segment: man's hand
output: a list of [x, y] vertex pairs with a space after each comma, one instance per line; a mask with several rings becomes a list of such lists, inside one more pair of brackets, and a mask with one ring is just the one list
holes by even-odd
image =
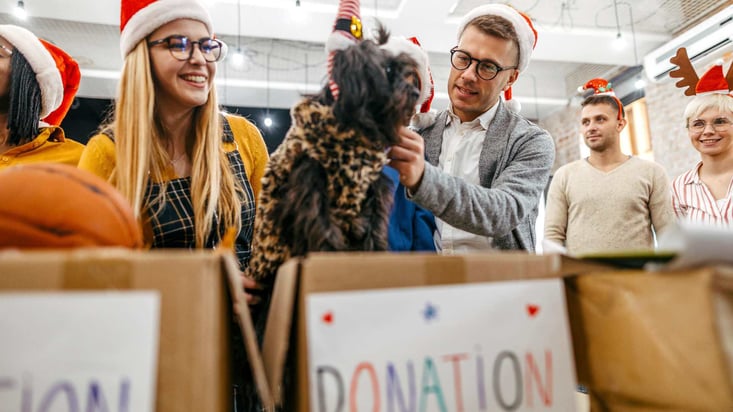
[[389, 155], [390, 159], [390, 166], [397, 170], [400, 175], [400, 182], [408, 189], [413, 192], [418, 189], [421, 182], [425, 167], [424, 146], [424, 140], [420, 135], [406, 127], [401, 127], [399, 131], [400, 142], [391, 148]]
[[257, 305], [261, 302], [262, 298], [261, 296], [264, 290], [264, 286], [259, 282], [243, 274], [242, 275], [242, 279], [245, 292], [246, 302], [251, 306]]

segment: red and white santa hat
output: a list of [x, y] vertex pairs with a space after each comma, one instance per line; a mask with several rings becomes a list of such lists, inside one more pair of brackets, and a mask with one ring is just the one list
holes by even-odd
[[41, 91], [41, 109], [40, 118], [48, 124], [59, 125], [72, 103], [80, 81], [80, 75], [78, 64], [66, 53], [61, 49], [45, 41], [41, 40], [25, 28], [13, 25], [0, 25], [0, 36], [12, 44], [15, 50], [24, 56], [34, 72]]
[[337, 99], [339, 94], [339, 88], [332, 78], [333, 61], [336, 51], [345, 49], [353, 45], [362, 40], [363, 36], [360, 14], [360, 0], [340, 0], [338, 10], [332, 32], [326, 42], [326, 50], [328, 54], [327, 65], [327, 70], [329, 78], [329, 87], [334, 98]]
[[586, 82], [586, 84], [579, 88], [579, 91], [590, 90], [594, 91], [593, 95], [606, 95], [611, 97], [617, 102], [618, 110], [617, 119], [620, 120], [623, 118], [623, 105], [616, 95], [612, 87], [612, 83], [602, 78], [595, 78]]
[[428, 56], [427, 52], [421, 47], [419, 42], [416, 37], [407, 38], [396, 36], [390, 36], [387, 42], [380, 48], [390, 51], [394, 56], [404, 52], [417, 63], [417, 67], [420, 84], [420, 93], [417, 104], [421, 106], [419, 112], [424, 113], [430, 111], [430, 106], [434, 96], [434, 85], [429, 65]]
[[55, 126], [59, 126], [68, 112], [73, 102], [80, 85], [81, 75], [78, 63], [62, 49], [41, 39], [40, 41], [50, 53], [60, 74], [63, 87], [63, 95], [62, 100], [59, 106], [44, 118], [40, 118], [46, 123]]
[[713, 93], [722, 94], [728, 94], [733, 89], [733, 85], [729, 85], [723, 73], [723, 63], [722, 59], [718, 59], [710, 69], [708, 69], [698, 81], [695, 88], [695, 95], [715, 94]]
[[121, 52], [124, 59], [137, 45], [141, 41], [161, 26], [175, 20], [182, 19], [190, 19], [199, 21], [205, 24], [209, 33], [213, 35], [213, 28], [209, 12], [196, 0], [121, 0], [121, 9], [120, 28], [121, 32], [120, 43]]
[[404, 53], [411, 57], [417, 64], [417, 68], [420, 85], [420, 92], [418, 100], [419, 111], [411, 118], [411, 126], [421, 129], [432, 124], [435, 118], [435, 114], [430, 111], [432, 102], [434, 97], [434, 83], [429, 65], [428, 54], [420, 45], [419, 41], [415, 37], [407, 38], [396, 36], [390, 36], [389, 40], [381, 47], [395, 55]]
[[[471, 21], [480, 16], [493, 15], [501, 17], [510, 22], [517, 34], [519, 42], [519, 60], [517, 68], [519, 72], [525, 71], [529, 64], [532, 53], [537, 43], [538, 35], [530, 18], [525, 14], [505, 4], [489, 4], [475, 7], [465, 15], [458, 26], [457, 38], [459, 40], [464, 31]], [[517, 113], [521, 108], [520, 104], [516, 101], [512, 99], [512, 92], [511, 87], [505, 91], [504, 96], [509, 108]]]

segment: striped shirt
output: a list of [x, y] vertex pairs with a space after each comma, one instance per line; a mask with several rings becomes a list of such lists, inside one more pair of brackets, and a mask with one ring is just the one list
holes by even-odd
[[675, 214], [680, 221], [702, 223], [722, 227], [730, 227], [733, 222], [733, 201], [732, 197], [733, 179], [730, 184], [725, 198], [716, 200], [708, 188], [700, 178], [698, 172], [703, 162], [699, 162], [695, 167], [674, 179], [672, 186], [672, 203]]

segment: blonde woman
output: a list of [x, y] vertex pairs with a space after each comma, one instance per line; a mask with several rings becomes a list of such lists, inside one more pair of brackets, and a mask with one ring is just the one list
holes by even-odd
[[139, 3], [122, 1], [121, 44], [124, 62], [117, 101], [112, 122], [102, 127], [101, 133], [91, 139], [82, 155], [79, 166], [111, 180], [130, 202], [145, 231], [147, 243], [154, 248], [212, 248], [218, 244], [227, 229], [234, 228], [238, 234], [235, 243], [240, 265], [243, 270], [248, 264], [255, 201], [268, 155], [263, 139], [257, 129], [245, 119], [220, 113], [213, 83], [218, 61], [224, 57], [226, 45], [214, 38], [208, 13], [194, 0], [158, 0], [136, 10]]
[[691, 144], [700, 153], [701, 159], [694, 167], [674, 179], [672, 186], [672, 205], [677, 218], [684, 222], [730, 227], [733, 222], [733, 66], [729, 67], [727, 75], [723, 74], [722, 61], [718, 61], [699, 78], [696, 73], [689, 59], [685, 48], [680, 48], [670, 61], [679, 67], [670, 73], [670, 77], [682, 79], [675, 84], [679, 87], [685, 88], [685, 95], [695, 96], [687, 105], [684, 112], [685, 124]]
[[[220, 113], [213, 82], [217, 67], [215, 63], [224, 57], [226, 46], [214, 37], [208, 12], [195, 0], [160, 0], [146, 3], [123, 0], [121, 6], [121, 46], [124, 62], [114, 115], [110, 123], [102, 127], [102, 132], [90, 139], [78, 166], [109, 179], [131, 203], [152, 248], [211, 248], [217, 246], [230, 227], [237, 231], [235, 246], [241, 269], [245, 270], [250, 258], [255, 203], [268, 155], [262, 136], [254, 126], [243, 118]], [[243, 345], [236, 340], [239, 334], [235, 332], [234, 370], [244, 371]], [[235, 394], [253, 391], [245, 376], [237, 374], [235, 378]], [[248, 287], [255, 287], [254, 281], [245, 278]]]
[[680, 220], [729, 227], [733, 222], [733, 95], [719, 93], [696, 96], [686, 107], [684, 115], [688, 134], [692, 145], [700, 154], [701, 160], [693, 168], [674, 179], [672, 187], [672, 202], [675, 213]]

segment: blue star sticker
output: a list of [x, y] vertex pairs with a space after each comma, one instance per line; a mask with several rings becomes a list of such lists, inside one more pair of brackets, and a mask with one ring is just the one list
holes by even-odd
[[427, 302], [424, 310], [423, 311], [423, 315], [426, 321], [430, 321], [437, 318], [438, 312], [438, 308], [434, 305], [429, 302]]

